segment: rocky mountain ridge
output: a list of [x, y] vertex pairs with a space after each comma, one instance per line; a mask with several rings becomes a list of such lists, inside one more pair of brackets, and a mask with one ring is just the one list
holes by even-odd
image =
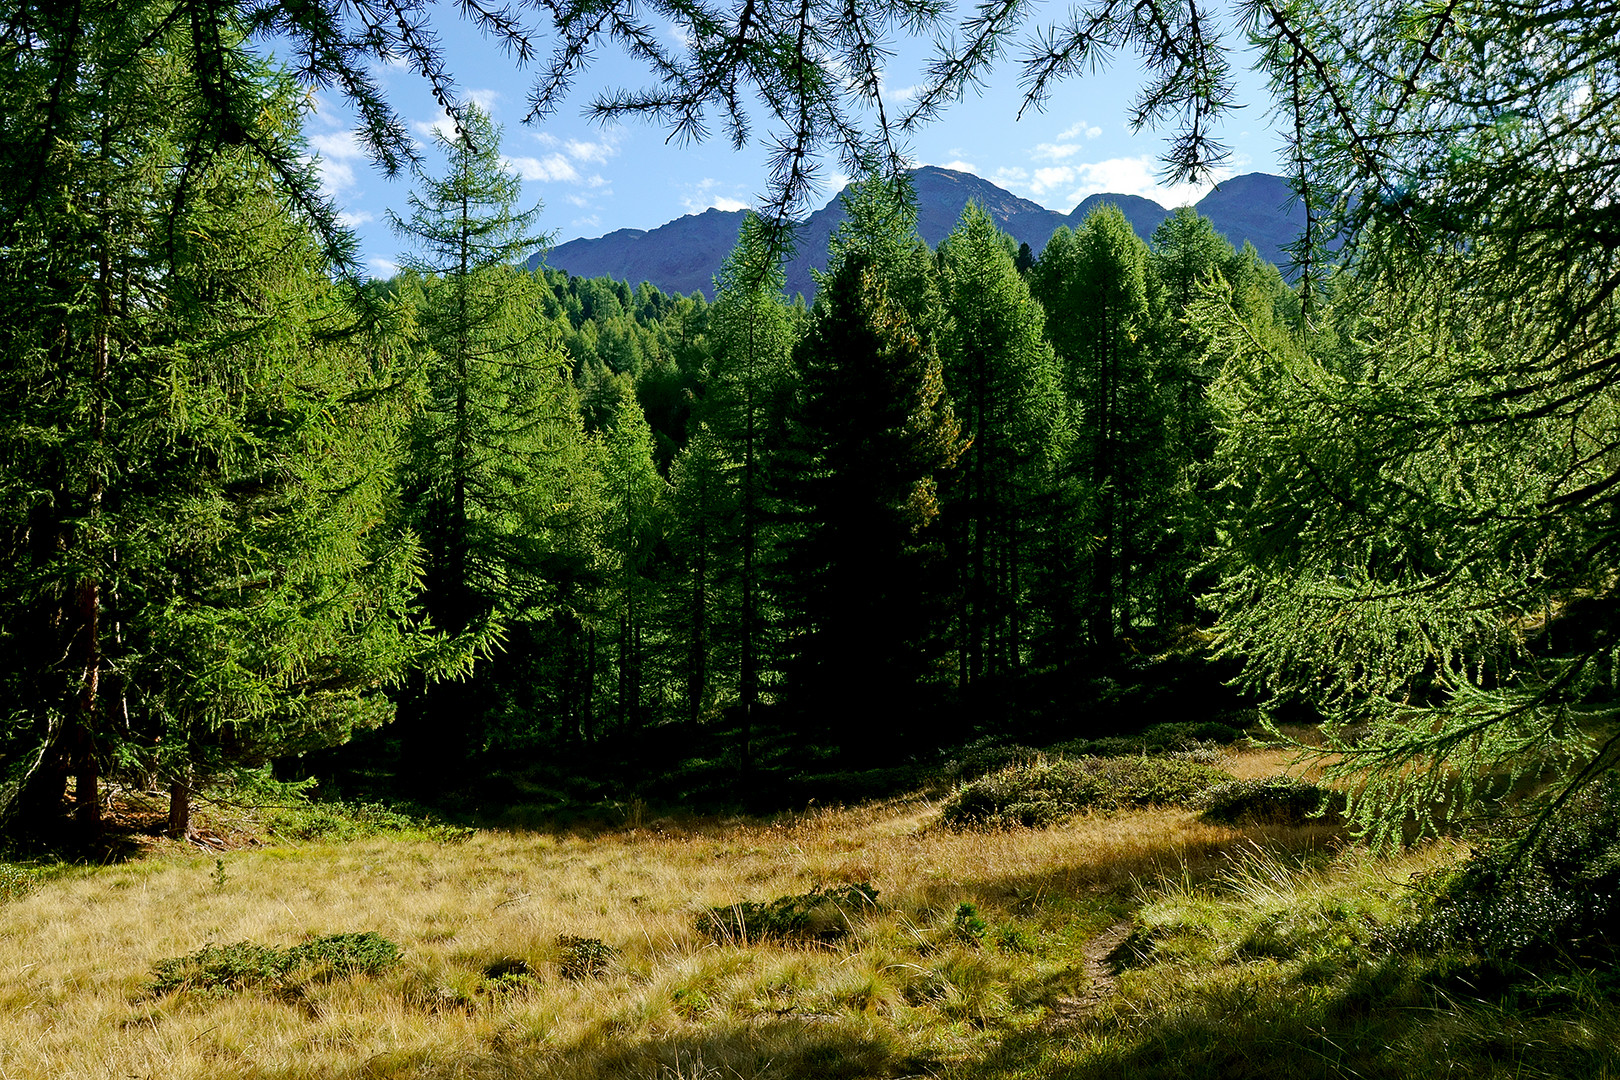
[[[746, 211], [711, 210], [688, 215], [652, 230], [623, 229], [595, 239], [575, 239], [551, 249], [544, 258], [548, 265], [585, 277], [606, 276], [635, 283], [647, 280], [666, 293], [701, 291], [712, 299], [712, 278], [734, 245]], [[1095, 206], [1111, 202], [1120, 208], [1139, 236], [1146, 240], [1171, 211], [1150, 200], [1133, 195], [1097, 194], [1088, 197], [1067, 214], [1049, 210], [971, 174], [930, 166], [911, 171], [918, 204], [918, 232], [929, 245], [937, 245], [954, 228], [969, 200], [985, 207], [1003, 230], [1038, 253], [1059, 226], [1077, 228]], [[1251, 241], [1262, 257], [1283, 266], [1287, 258], [1282, 246], [1293, 240], [1304, 221], [1285, 179], [1255, 172], [1226, 180], [1193, 207], [1236, 246]], [[845, 217], [840, 199], [836, 197], [802, 224], [795, 257], [786, 265], [787, 295], [815, 293], [811, 269], [825, 268], [829, 237]]]

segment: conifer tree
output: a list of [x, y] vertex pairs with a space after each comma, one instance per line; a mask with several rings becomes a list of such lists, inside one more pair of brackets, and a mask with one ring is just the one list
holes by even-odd
[[891, 758], [920, 734], [920, 722], [943, 679], [943, 544], [932, 527], [939, 513], [939, 489], [964, 449], [959, 425], [946, 396], [937, 348], [938, 304], [930, 257], [906, 226], [907, 215], [869, 188], [850, 205], [853, 228], [836, 241], [832, 272], [823, 280], [806, 336], [794, 351], [795, 392], [778, 480], [786, 515], [780, 585], [789, 619], [787, 693], [805, 738], [828, 738], [854, 760]]
[[723, 692], [735, 688], [731, 674], [735, 652], [751, 643], [747, 609], [738, 593], [747, 591], [740, 578], [747, 568], [748, 541], [742, 536], [745, 488], [735, 476], [743, 467], [729, 457], [722, 442], [702, 424], [672, 463], [669, 482], [670, 533], [676, 583], [668, 590], [669, 628], [685, 699], [685, 721], [694, 733], [705, 715], [712, 710]]
[[[359, 326], [331, 286], [310, 234], [290, 217], [262, 155], [209, 138], [197, 101], [199, 74], [181, 62], [197, 45], [171, 5], [149, 4], [95, 22], [92, 34], [50, 19], [12, 24], [31, 44], [3, 53], [18, 94], [3, 107], [5, 130], [31, 139], [34, 97], [47, 84], [57, 93], [51, 140], [75, 132], [56, 156], [10, 155], [0, 167], [9, 204], [0, 275], [5, 304], [0, 337], [0, 410], [9, 418], [0, 458], [0, 534], [9, 553], [0, 572], [0, 637], [7, 641], [4, 682], [14, 705], [4, 732], [15, 785], [3, 808], [10, 835], [49, 831], [73, 773], [82, 837], [96, 833], [100, 777], [111, 767], [171, 785], [173, 831], [187, 830], [190, 787], [199, 775], [337, 741], [391, 714], [381, 690], [433, 645], [405, 621], [416, 557], [404, 535], [383, 525], [398, 412], [381, 386], [389, 377], [385, 328]], [[252, 87], [260, 105], [246, 139], [295, 151], [301, 146], [293, 88], [240, 53], [226, 53], [235, 77]]]
[[740, 231], [738, 241], [716, 278], [716, 298], [708, 317], [712, 354], [707, 398], [700, 413], [727, 444], [739, 466], [733, 481], [739, 486], [738, 659], [737, 696], [742, 729], [740, 755], [745, 772], [749, 766], [751, 734], [760, 700], [767, 520], [769, 446], [781, 443], [789, 360], [795, 333], [781, 292], [785, 278], [763, 222], [750, 214]]
[[653, 436], [644, 416], [634, 399], [621, 403], [603, 437], [603, 494], [602, 545], [605, 556], [602, 615], [611, 627], [615, 656], [614, 710], [620, 732], [639, 733], [648, 719], [649, 658], [659, 602], [656, 560], [668, 527], [668, 484], [659, 476], [653, 458]]
[[1089, 485], [1088, 536], [1082, 541], [1090, 552], [1090, 573], [1083, 602], [1090, 644], [1104, 659], [1115, 655], [1120, 634], [1128, 630], [1132, 620], [1134, 574], [1142, 553], [1140, 527], [1151, 517], [1147, 502], [1153, 492], [1150, 465], [1161, 442], [1159, 413], [1146, 350], [1149, 308], [1146, 272], [1147, 251], [1117, 207], [1108, 204], [1090, 213], [1077, 234], [1061, 228], [1044, 250], [1034, 273], [1034, 291], [1047, 311], [1050, 339], [1064, 367], [1067, 393], [1080, 407], [1076, 473]]

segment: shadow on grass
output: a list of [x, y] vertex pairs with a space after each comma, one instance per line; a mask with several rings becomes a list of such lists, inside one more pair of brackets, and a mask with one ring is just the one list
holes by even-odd
[[896, 1060], [891, 1040], [875, 1029], [835, 1018], [802, 1017], [752, 1024], [728, 1024], [690, 1033], [618, 1040], [608, 1032], [572, 1048], [538, 1044], [522, 1045], [521, 1032], [480, 1054], [453, 1057], [415, 1052], [378, 1056], [344, 1080], [584, 1080], [851, 1080], [856, 1078], [897, 1075], [906, 1063]]
[[1414, 976], [1407, 960], [1387, 958], [1350, 967], [1322, 984], [1308, 978], [1283, 979], [1263, 964], [1185, 989], [1159, 1009], [1137, 1001], [1117, 1001], [1090, 1018], [1068, 1025], [1049, 1025], [1009, 1036], [980, 1061], [969, 1063], [952, 1075], [958, 1080], [1404, 1080], [1417, 1077], [1519, 1078], [1534, 1077], [1583, 1080], [1620, 1075], [1620, 1009], [1611, 1001], [1547, 1011], [1526, 1011], [1495, 1001], [1449, 994]]

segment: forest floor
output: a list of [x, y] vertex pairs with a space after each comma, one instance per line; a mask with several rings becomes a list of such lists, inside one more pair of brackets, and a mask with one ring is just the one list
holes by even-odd
[[[1528, 1005], [1442, 981], [1377, 948], [1380, 931], [1409, 912], [1424, 874], [1459, 857], [1460, 844], [1439, 841], [1380, 860], [1329, 826], [1223, 828], [1179, 808], [1085, 814], [1055, 828], [956, 833], [936, 826], [937, 804], [916, 795], [769, 818], [666, 818], [591, 829], [419, 831], [307, 841], [251, 834], [251, 823], [222, 816], [212, 827], [224, 849], [162, 840], [117, 863], [36, 873], [14, 866], [0, 911], [0, 1078], [562, 1078], [630, 1080], [780, 1080], [895, 1077], [989, 1080], [1046, 1077], [1199, 1077], [1620, 1076], [1620, 1009], [1568, 986]], [[1237, 777], [1269, 776], [1288, 767], [1278, 751], [1236, 749], [1220, 763]]]

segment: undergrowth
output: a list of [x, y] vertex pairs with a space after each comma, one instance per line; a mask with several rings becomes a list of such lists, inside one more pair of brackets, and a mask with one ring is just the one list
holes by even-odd
[[159, 960], [153, 967], [147, 989], [155, 996], [188, 990], [216, 994], [268, 987], [286, 987], [301, 981], [321, 981], [353, 975], [378, 975], [399, 963], [401, 952], [397, 944], [373, 932], [331, 934], [291, 947], [266, 946], [245, 940], [225, 945], [210, 944], [187, 955]]

